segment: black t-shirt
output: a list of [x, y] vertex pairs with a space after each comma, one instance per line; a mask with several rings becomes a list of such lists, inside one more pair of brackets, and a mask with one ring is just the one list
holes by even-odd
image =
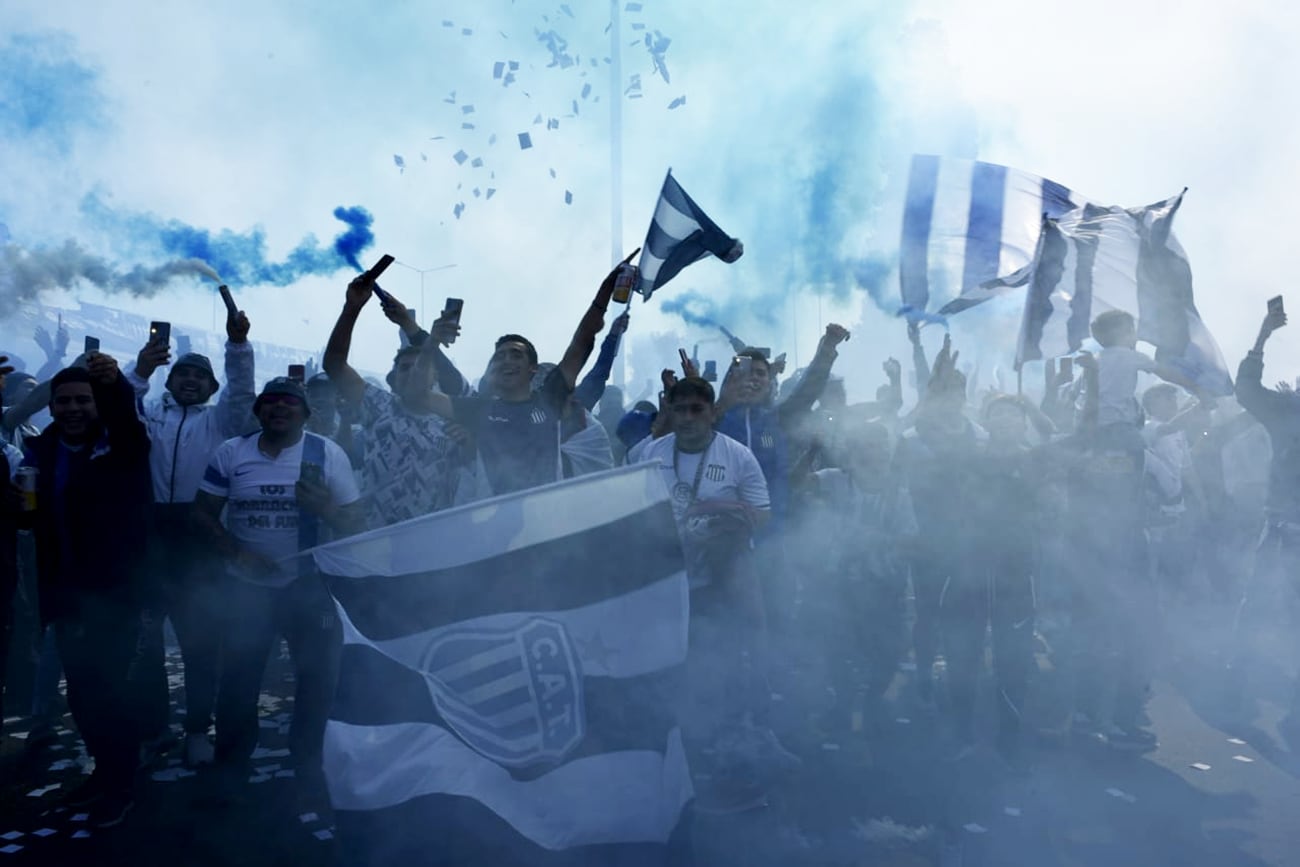
[[541, 387], [524, 402], [509, 402], [498, 398], [474, 397], [452, 398], [456, 421], [465, 426], [474, 436], [493, 494], [500, 495], [555, 482], [560, 478], [559, 465], [560, 422], [571, 391], [560, 371], [555, 368], [546, 378]]

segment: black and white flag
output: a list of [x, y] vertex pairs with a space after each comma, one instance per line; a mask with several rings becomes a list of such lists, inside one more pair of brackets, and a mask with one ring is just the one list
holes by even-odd
[[673, 863], [685, 838], [684, 811], [694, 794], [672, 705], [687, 653], [688, 588], [674, 519], [658, 468], [643, 464], [547, 486], [416, 519], [318, 548], [313, 553], [334, 594], [345, 626], [337, 694], [327, 729], [324, 762], [344, 864], [643, 865]]
[[743, 243], [725, 233], [699, 208], [668, 171], [639, 260], [640, 281], [636, 289], [647, 299], [685, 267], [709, 255], [713, 255], [728, 263], [735, 263], [743, 253]]
[[1091, 319], [1111, 308], [1127, 311], [1137, 319], [1138, 338], [1156, 347], [1156, 360], [1178, 369], [1185, 377], [1212, 395], [1231, 394], [1231, 379], [1222, 355], [1194, 305], [1190, 264], [1172, 232], [1172, 222], [1182, 201], [1182, 194], [1142, 208], [1104, 207], [1088, 204], [1056, 219], [1044, 217], [1038, 248], [1031, 265], [1016, 363], [1062, 356], [1077, 351], [1088, 337]]

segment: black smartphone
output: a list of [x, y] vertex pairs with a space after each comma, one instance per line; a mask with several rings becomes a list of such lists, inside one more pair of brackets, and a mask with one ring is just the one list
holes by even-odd
[[1268, 313], [1271, 315], [1276, 314], [1280, 314], [1284, 315], [1284, 307], [1283, 296], [1279, 295], [1268, 300]]
[[169, 345], [170, 341], [170, 323], [162, 321], [153, 321], [150, 325], [150, 342], [165, 345]]
[[1059, 375], [1061, 380], [1072, 381], [1074, 377], [1073, 370], [1073, 359], [1070, 357], [1062, 357], [1059, 362]]
[[717, 368], [716, 361], [712, 360], [709, 360], [705, 362], [704, 370], [702, 376], [707, 382], [717, 382]]
[[772, 350], [768, 347], [757, 347], [756, 350], [765, 359], [770, 359]]
[[315, 463], [304, 462], [300, 466], [300, 476], [299, 481], [312, 484], [318, 486], [323, 486], [324, 482], [323, 467]]
[[100, 351], [100, 338], [88, 336], [84, 340], [84, 354], [96, 353]]
[[287, 377], [301, 384], [305, 384], [305, 365], [301, 364], [292, 364], [288, 366]]
[[463, 299], [453, 298], [446, 299], [442, 318], [448, 320], [459, 323], [463, 309], [464, 302]]
[[217, 287], [230, 317], [234, 317], [238, 315], [238, 308], [235, 302], [228, 286], [224, 284]]

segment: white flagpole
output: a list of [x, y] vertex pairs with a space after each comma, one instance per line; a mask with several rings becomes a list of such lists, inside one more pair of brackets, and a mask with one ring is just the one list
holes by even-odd
[[[621, 29], [620, 0], [610, 0], [610, 43], [611, 57], [610, 80], [610, 114], [611, 266], [617, 265], [624, 258], [622, 232], [622, 118]], [[625, 334], [612, 371], [614, 384], [621, 389], [625, 388], [625, 359], [628, 348], [627, 339]]]

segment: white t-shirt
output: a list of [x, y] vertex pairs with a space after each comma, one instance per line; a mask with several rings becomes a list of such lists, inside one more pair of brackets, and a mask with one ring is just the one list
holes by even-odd
[[1136, 426], [1140, 417], [1140, 410], [1136, 395], [1139, 372], [1155, 372], [1156, 366], [1154, 360], [1138, 350], [1125, 347], [1103, 347], [1097, 357], [1098, 407], [1098, 426], [1117, 424], [1127, 424]]
[[[299, 508], [296, 500], [295, 485], [301, 474], [303, 447], [304, 438], [275, 457], [268, 456], [259, 447], [260, 432], [228, 440], [218, 447], [199, 487], [201, 491], [226, 499], [225, 521], [227, 529], [243, 548], [277, 561], [293, 557], [299, 550]], [[321, 437], [323, 449], [323, 476], [334, 506], [347, 506], [361, 498], [348, 458], [342, 449], [332, 441]], [[292, 582], [298, 575], [296, 559], [281, 564], [279, 575], [271, 580], [247, 576], [231, 567], [231, 574], [239, 578], [273, 586], [283, 586]]]
[[696, 502], [715, 501], [742, 502], [757, 510], [770, 509], [770, 500], [766, 481], [758, 461], [750, 450], [739, 442], [719, 433], [703, 453], [679, 453], [674, 469], [675, 433], [657, 439], [647, 438], [634, 446], [627, 456], [627, 463], [659, 462], [680, 531], [683, 527], [686, 513], [691, 504], [694, 484], [702, 459], [706, 461], [700, 480]]

